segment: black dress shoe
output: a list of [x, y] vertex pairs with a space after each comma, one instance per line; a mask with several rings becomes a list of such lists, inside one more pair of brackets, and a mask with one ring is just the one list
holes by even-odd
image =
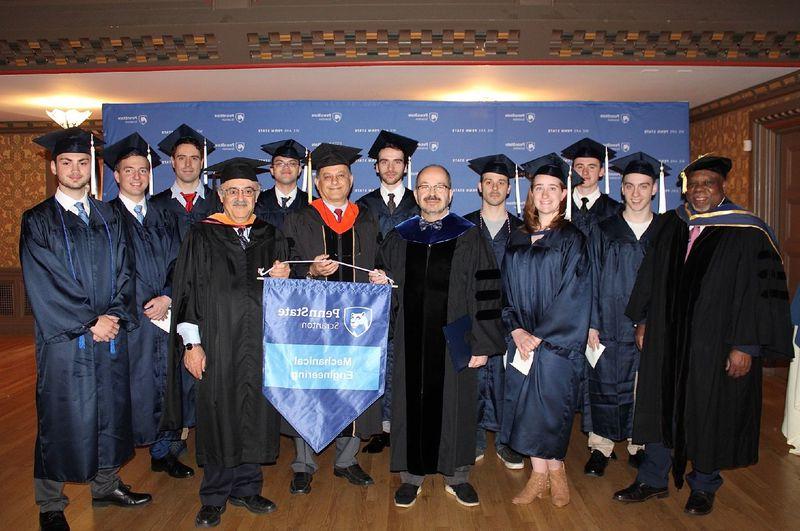
[[634, 454], [630, 454], [628, 460], [628, 464], [632, 467], [638, 469], [641, 465], [644, 460], [645, 456], [645, 451], [641, 449]]
[[43, 531], [69, 531], [70, 528], [64, 515], [63, 511], [49, 511], [47, 512], [40, 512], [39, 517], [40, 529]]
[[198, 513], [197, 513], [195, 521], [195, 526], [205, 528], [218, 526], [221, 520], [221, 515], [225, 512], [226, 506], [221, 506], [203, 505]]
[[270, 500], [259, 495], [252, 495], [250, 496], [237, 497], [235, 496], [229, 496], [228, 501], [233, 505], [243, 507], [253, 513], [260, 514], [269, 513], [275, 511], [277, 508], [276, 504]]
[[390, 446], [390, 434], [385, 432], [378, 435], [372, 436], [368, 443], [362, 448], [361, 453], [368, 453], [372, 454], [381, 453], [385, 448]]
[[697, 490], [693, 490], [690, 495], [685, 507], [684, 512], [688, 514], [697, 516], [706, 515], [712, 512], [715, 494], [713, 493]]
[[192, 477], [194, 474], [194, 470], [190, 467], [180, 462], [177, 457], [169, 453], [166, 457], [159, 459], [151, 458], [151, 470], [158, 472], [167, 472], [169, 476], [180, 479]]
[[602, 477], [609, 461], [610, 457], [606, 457], [603, 453], [598, 450], [592, 450], [590, 457], [584, 468], [584, 473], [587, 475], [597, 477]]
[[305, 472], [295, 472], [290, 485], [290, 494], [308, 494], [311, 490], [312, 474]]
[[334, 467], [334, 475], [338, 477], [342, 477], [348, 480], [352, 484], [361, 486], [365, 486], [374, 484], [374, 481], [357, 463], [345, 468]]
[[103, 497], [92, 499], [92, 505], [96, 507], [104, 507], [109, 505], [113, 505], [123, 507], [132, 507], [144, 505], [150, 502], [152, 498], [151, 494], [131, 492], [127, 485], [121, 484], [114, 491]]
[[616, 492], [613, 496], [615, 500], [623, 502], [642, 502], [653, 497], [660, 498], [666, 498], [669, 494], [668, 487], [658, 488], [649, 486], [647, 484], [634, 481], [632, 485], [625, 489]]

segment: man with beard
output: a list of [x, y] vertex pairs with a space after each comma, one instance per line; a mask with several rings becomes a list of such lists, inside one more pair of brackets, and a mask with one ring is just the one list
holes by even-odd
[[[507, 211], [505, 206], [510, 190], [510, 181], [519, 173], [515, 163], [505, 155], [498, 154], [474, 159], [468, 161], [469, 167], [479, 175], [478, 191], [482, 201], [480, 209], [466, 215], [465, 219], [478, 226], [483, 236], [491, 246], [496, 260], [497, 266], [501, 267], [508, 242], [513, 231], [522, 224], [521, 220]], [[487, 446], [486, 435], [487, 430], [499, 433], [502, 420], [503, 385], [505, 372], [502, 355], [491, 357], [486, 365], [479, 370], [479, 385], [480, 401], [477, 434], [476, 460], [482, 459]], [[499, 436], [495, 436], [495, 451], [507, 469], [518, 470], [524, 468], [523, 456], [504, 445], [499, 443]]]
[[301, 210], [307, 203], [307, 199], [297, 185], [307, 151], [303, 145], [292, 139], [288, 139], [262, 145], [261, 149], [272, 156], [269, 170], [275, 181], [275, 186], [260, 193], [255, 209], [255, 215], [280, 229], [288, 212]]
[[119, 468], [134, 455], [134, 443], [131, 431], [131, 404], [127, 333], [137, 326], [132, 264], [122, 223], [111, 207], [88, 196], [87, 192], [94, 161], [94, 147], [102, 143], [80, 128], [70, 128], [39, 137], [34, 141], [51, 152], [50, 168], [59, 182], [56, 194], [23, 213], [20, 238], [20, 258], [27, 296], [35, 319], [37, 436], [34, 457], [34, 487], [40, 526], [44, 530], [69, 530], [64, 511], [69, 501], [63, 492], [65, 482], [90, 483], [93, 506], [139, 506], [151, 501], [151, 495], [131, 492], [118, 475]]
[[691, 489], [684, 511], [695, 516], [711, 513], [715, 496], [722, 483], [719, 469], [748, 466], [757, 462], [762, 390], [762, 358], [792, 356], [786, 277], [772, 230], [756, 216], [733, 204], [725, 195], [726, 178], [731, 168], [731, 159], [704, 155], [686, 167], [684, 181], [687, 203], [666, 214], [658, 234], [641, 267], [625, 314], [638, 325], [635, 338], [642, 351], [636, 393], [633, 442], [645, 444], [645, 456], [633, 485], [614, 494], [616, 501], [635, 502], [668, 495], [668, 474], [671, 467], [677, 488], [682, 487], [687, 461], [692, 461], [693, 471], [685, 477]]
[[[422, 213], [402, 223], [386, 237], [378, 260], [400, 287], [392, 317], [394, 350], [391, 446], [391, 470], [400, 473], [402, 484], [395, 494], [395, 506], [408, 507], [414, 504], [427, 474], [443, 474], [448, 493], [464, 506], [479, 505], [478, 495], [467, 479], [475, 458], [478, 398], [478, 369], [486, 364], [488, 357], [502, 352], [504, 344], [500, 321], [500, 276], [492, 251], [477, 226], [448, 211], [453, 195], [450, 174], [443, 166], [431, 165], [418, 172], [414, 194]], [[447, 346], [444, 328], [462, 340]]]

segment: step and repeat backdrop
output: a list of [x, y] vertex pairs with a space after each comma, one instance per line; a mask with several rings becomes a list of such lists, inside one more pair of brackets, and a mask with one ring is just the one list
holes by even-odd
[[[452, 174], [455, 193], [452, 210], [463, 215], [481, 206], [475, 187], [479, 177], [466, 166], [469, 159], [502, 152], [519, 164], [554, 151], [559, 152], [567, 145], [588, 136], [617, 151], [618, 156], [644, 150], [673, 168], [671, 176], [666, 179], [668, 208], [674, 208], [681, 200], [676, 176], [689, 160], [689, 108], [687, 102], [648, 103], [626, 102], [504, 102], [478, 103], [395, 101], [267, 101], [263, 102], [206, 102], [103, 105], [105, 143], [113, 143], [133, 132], [139, 132], [153, 147], [182, 122], [190, 125], [216, 144], [216, 150], [209, 155], [209, 165], [237, 156], [265, 159], [269, 158], [259, 145], [292, 137], [311, 150], [322, 142], [337, 143], [363, 148], [363, 157], [353, 165], [354, 182], [351, 200], [379, 186], [372, 161], [366, 154], [380, 130], [384, 129], [419, 140], [419, 146], [412, 160], [412, 174], [431, 162], [444, 165]], [[154, 194], [169, 187], [175, 178], [170, 165], [163, 164], [155, 170]], [[106, 167], [103, 189], [104, 200], [117, 196], [117, 185]], [[610, 176], [610, 194], [620, 199], [620, 176], [612, 172]], [[520, 179], [520, 191], [522, 204], [528, 189], [528, 180]], [[262, 188], [274, 185], [268, 173], [261, 176]], [[508, 202], [509, 211], [515, 211], [514, 183]]]

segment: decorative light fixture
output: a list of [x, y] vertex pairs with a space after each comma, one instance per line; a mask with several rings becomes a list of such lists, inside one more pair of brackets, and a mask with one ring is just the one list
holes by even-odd
[[92, 113], [92, 111], [82, 111], [71, 109], [65, 111], [60, 109], [54, 109], [52, 110], [46, 110], [47, 115], [54, 121], [62, 127], [66, 129], [72, 127], [76, 127], [83, 123]]

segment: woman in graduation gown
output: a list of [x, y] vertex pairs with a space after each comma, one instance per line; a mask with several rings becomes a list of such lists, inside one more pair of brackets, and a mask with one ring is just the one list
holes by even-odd
[[[512, 500], [516, 505], [530, 503], [545, 493], [549, 478], [553, 505], [564, 506], [570, 501], [563, 461], [567, 448], [584, 372], [584, 357], [591, 304], [591, 277], [584, 235], [565, 218], [570, 168], [554, 153], [522, 165], [533, 179], [524, 208], [524, 225], [512, 234], [502, 270], [504, 291], [507, 299], [503, 312], [504, 323], [510, 332], [501, 442], [522, 454], [532, 456], [533, 472], [523, 491]], [[533, 357], [528, 374], [524, 374], [515, 367]]]

